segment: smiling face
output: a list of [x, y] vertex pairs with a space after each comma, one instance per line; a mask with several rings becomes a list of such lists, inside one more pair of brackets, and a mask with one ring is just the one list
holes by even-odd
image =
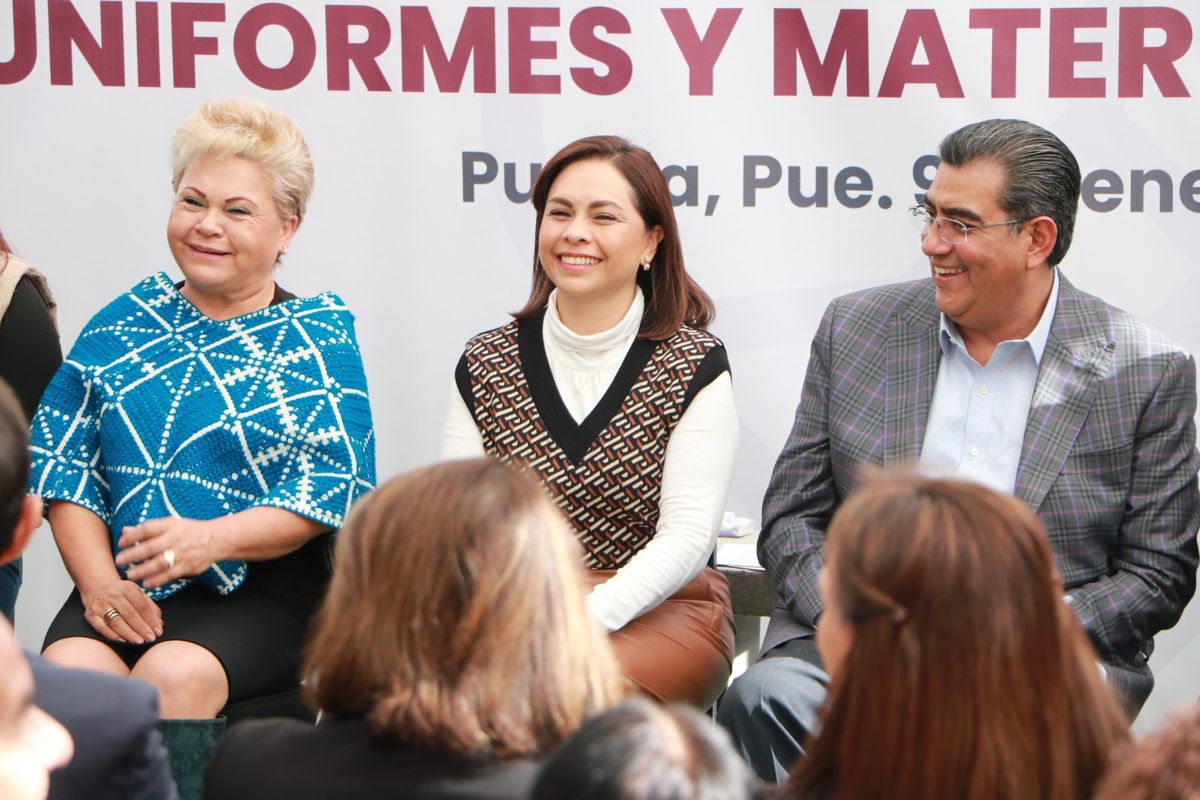
[[633, 300], [638, 269], [642, 261], [652, 258], [663, 234], [660, 226], [648, 230], [638, 210], [630, 184], [610, 161], [593, 159], [575, 162], [564, 168], [551, 185], [538, 235], [538, 254], [542, 268], [558, 290], [558, 312], [564, 323], [579, 333], [592, 333], [612, 327], [624, 316]]
[[[1054, 279], [1045, 257], [1048, 251], [1034, 237], [1040, 237], [1049, 218], [1039, 217], [1037, 223], [1026, 222], [1015, 235], [1007, 225], [968, 233], [964, 241], [952, 246], [941, 239], [932, 225], [921, 241], [922, 250], [929, 258], [936, 291], [936, 306], [955, 322], [966, 339], [974, 334], [994, 343], [1026, 336], [1038, 322]], [[973, 161], [957, 168], [942, 162], [926, 195], [926, 208], [930, 214], [956, 220], [969, 227], [987, 225], [1012, 219], [998, 203], [1007, 178], [1002, 167], [993, 161]]]
[[298, 224], [297, 216], [282, 216], [274, 201], [268, 176], [254, 163], [238, 157], [222, 157], [201, 160], [187, 167], [182, 174], [168, 225], [168, 244], [185, 278], [183, 294], [203, 311], [218, 318], [255, 309], [243, 307], [248, 304], [261, 308], [268, 304], [273, 290], [273, 267], [279, 255], [289, 244]]
[[9, 800], [39, 800], [47, 796], [50, 771], [66, 763], [74, 753], [70, 736], [62, 726], [33, 704], [34, 686], [31, 670], [7, 622], [0, 620], [0, 675], [5, 676], [0, 682], [0, 796]]

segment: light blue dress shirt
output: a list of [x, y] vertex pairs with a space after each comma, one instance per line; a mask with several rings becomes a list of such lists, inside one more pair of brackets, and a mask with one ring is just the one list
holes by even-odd
[[1059, 287], [1058, 273], [1055, 268], [1050, 295], [1038, 323], [1025, 339], [1001, 341], [986, 366], [982, 366], [969, 354], [953, 321], [942, 314], [939, 341], [942, 353], [920, 458], [921, 470], [926, 473], [972, 480], [1009, 494], [1013, 494], [1029, 408], [1056, 307]]

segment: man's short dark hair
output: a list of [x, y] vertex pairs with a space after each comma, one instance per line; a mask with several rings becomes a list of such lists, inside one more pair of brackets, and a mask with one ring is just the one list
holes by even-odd
[[23, 411], [15, 394], [6, 382], [0, 379], [0, 552], [6, 551], [11, 546], [13, 533], [21, 514], [30, 468], [29, 443], [29, 428]]
[[531, 795], [532, 800], [724, 800], [750, 800], [759, 788], [758, 780], [734, 749], [728, 733], [694, 710], [683, 706], [661, 706], [637, 697], [590, 719], [545, 761]]
[[1065, 255], [1071, 243], [1081, 187], [1081, 172], [1075, 156], [1057, 136], [1030, 122], [1011, 119], [990, 119], [960, 128], [944, 138], [938, 148], [941, 161], [955, 167], [962, 167], [976, 161], [993, 161], [1005, 169], [1006, 183], [999, 199], [1000, 206], [1013, 219], [1026, 220], [1045, 215], [1054, 220], [1058, 229], [1057, 240], [1048, 258], [1050, 266], [1056, 266]]

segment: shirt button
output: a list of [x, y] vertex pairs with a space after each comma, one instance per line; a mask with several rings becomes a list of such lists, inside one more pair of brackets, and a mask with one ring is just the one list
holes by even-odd
[[982, 385], [979, 390], [979, 395], [987, 395], [989, 392], [989, 387], [986, 385]]
[[971, 447], [969, 452], [972, 457], [978, 457], [980, 453], [978, 447]]

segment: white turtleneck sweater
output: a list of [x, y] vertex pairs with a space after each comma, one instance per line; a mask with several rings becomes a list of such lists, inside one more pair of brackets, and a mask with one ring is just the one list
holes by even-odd
[[[671, 596], [702, 570], [714, 549], [731, 477], [738, 436], [738, 422], [729, 372], [724, 372], [697, 394], [673, 431], [666, 448], [660, 499], [660, 516], [654, 537], [606, 582], [596, 587], [588, 597], [589, 609], [608, 630], [616, 630]], [[582, 422], [608, 390], [640, 327], [645, 302], [639, 288], [625, 317], [614, 328], [592, 335], [577, 335], [560, 320], [556, 306], [556, 291], [551, 294], [543, 324], [543, 341], [557, 390], [576, 422]], [[485, 453], [480, 433], [469, 410], [452, 381], [441, 447], [442, 459], [477, 457]]]

